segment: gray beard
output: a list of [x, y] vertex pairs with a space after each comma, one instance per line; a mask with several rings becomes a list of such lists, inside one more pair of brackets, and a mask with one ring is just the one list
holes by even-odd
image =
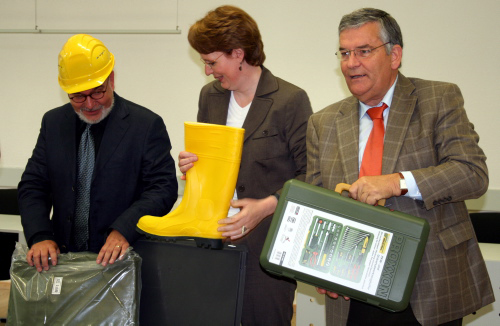
[[[86, 123], [91, 125], [96, 124], [104, 120], [109, 114], [114, 106], [114, 96], [113, 98], [110, 107], [104, 108], [102, 108], [102, 112], [100, 118], [92, 121], [87, 119], [83, 113], [83, 111], [92, 111], [86, 108], [81, 108], [77, 114], [80, 119], [81, 120]], [[101, 109], [102, 105], [101, 105], [97, 107], [97, 109]]]

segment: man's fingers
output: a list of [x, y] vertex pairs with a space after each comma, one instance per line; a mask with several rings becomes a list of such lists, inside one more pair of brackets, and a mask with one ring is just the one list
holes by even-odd
[[42, 271], [42, 265], [40, 261], [40, 259], [34, 258], [34, 263], [35, 267], [39, 273], [40, 272]]
[[58, 250], [51, 249], [49, 253], [50, 253], [50, 257], [52, 265], [53, 266], [57, 265], [58, 254]]
[[113, 264], [116, 260], [121, 260], [125, 254], [129, 246], [129, 243], [125, 243], [122, 245], [107, 246], [106, 249], [101, 249], [96, 261], [97, 263], [103, 265], [101, 266], [106, 266], [109, 262], [109, 264]]
[[41, 253], [38, 251], [33, 253], [33, 262], [37, 270], [37, 271], [41, 272], [43, 268], [42, 261]]
[[106, 266], [108, 263], [111, 257], [111, 253], [113, 252], [109, 251], [106, 251], [102, 260], [101, 266]]
[[118, 257], [119, 260], [122, 260], [129, 246], [129, 244], [127, 243], [122, 246], [121, 251]]
[[122, 247], [121, 245], [118, 245], [114, 246], [113, 250], [112, 250], [110, 258], [109, 263], [112, 264], [114, 263], [121, 253], [123, 248]]
[[34, 266], [33, 257], [33, 250], [29, 250], [27, 254], [27, 255], [26, 259], [28, 263], [30, 266]]
[[41, 260], [43, 269], [46, 271], [49, 269], [49, 265], [48, 261], [49, 256], [48, 251], [47, 253], [43, 253], [41, 256]]

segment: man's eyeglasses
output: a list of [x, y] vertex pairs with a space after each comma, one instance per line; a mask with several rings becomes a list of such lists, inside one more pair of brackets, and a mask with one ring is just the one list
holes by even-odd
[[106, 89], [102, 90], [96, 91], [88, 95], [78, 94], [71, 96], [68, 95], [69, 99], [76, 103], [82, 103], [86, 101], [87, 97], [91, 97], [94, 100], [98, 100], [104, 97], [104, 93], [105, 94], [107, 90], [107, 86]]
[[212, 61], [205, 61], [204, 59], [200, 58], [200, 60], [203, 64], [208, 66], [210, 69], [214, 69], [213, 68], [217, 62], [218, 59], [223, 55], [225, 54], [223, 52], [221, 55], [214, 60]]
[[364, 48], [349, 50], [342, 50], [335, 53], [336, 56], [342, 61], [347, 61], [352, 53], [354, 53], [357, 58], [364, 58], [369, 57], [372, 53], [373, 51], [390, 43], [392, 42], [387, 42], [379, 46], [372, 48]]

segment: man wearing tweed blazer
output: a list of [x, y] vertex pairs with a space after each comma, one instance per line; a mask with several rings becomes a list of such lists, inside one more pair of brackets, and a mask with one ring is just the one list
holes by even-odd
[[[455, 84], [404, 77], [398, 70], [401, 64], [403, 43], [400, 29], [396, 21], [384, 11], [365, 7], [343, 17], [339, 26], [340, 49], [337, 53], [346, 82], [353, 96], [334, 104], [310, 116], [307, 134], [307, 182], [333, 190], [338, 183], [352, 184], [349, 194], [352, 198], [372, 205], [381, 199], [387, 199], [386, 207], [424, 218], [430, 223], [431, 231], [408, 308], [404, 312], [391, 313], [355, 300], [337, 298], [337, 294], [318, 288], [318, 292], [327, 294], [327, 324], [335, 325], [389, 325], [461, 325], [463, 317], [494, 301], [493, 291], [464, 200], [477, 198], [486, 192], [488, 185], [488, 174], [485, 155], [478, 145], [479, 137], [467, 117], [461, 92]], [[383, 103], [389, 106], [384, 112], [385, 133], [381, 175], [358, 177], [365, 146], [373, 124], [366, 111]], [[400, 188], [401, 172], [408, 189]]]

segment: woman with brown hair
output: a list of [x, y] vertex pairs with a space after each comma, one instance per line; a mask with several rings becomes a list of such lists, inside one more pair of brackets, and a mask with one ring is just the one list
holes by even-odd
[[[307, 122], [312, 111], [308, 96], [305, 91], [275, 76], [263, 65], [265, 58], [261, 36], [257, 24], [245, 11], [233, 6], [220, 6], [190, 27], [188, 38], [191, 45], [200, 55], [207, 75], [213, 75], [216, 80], [204, 86], [201, 91], [199, 101], [198, 121], [208, 123], [244, 128], [245, 132], [242, 158], [234, 196], [227, 218], [221, 220], [219, 230], [234, 243], [247, 245], [249, 252], [247, 266], [242, 321], [242, 325], [289, 325], [293, 314], [293, 304], [296, 282], [270, 275], [260, 267], [259, 258], [278, 200], [278, 194], [285, 181], [294, 178], [304, 180], [306, 169], [306, 145], [305, 141]], [[195, 164], [198, 158], [193, 153], [181, 152], [179, 156], [179, 169], [184, 173]]]

